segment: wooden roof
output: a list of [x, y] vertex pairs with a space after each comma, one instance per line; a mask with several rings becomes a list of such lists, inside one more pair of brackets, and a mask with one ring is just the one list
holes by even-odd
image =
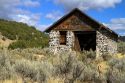
[[[86, 23], [96, 30], [100, 30], [103, 29], [107, 31], [110, 33], [114, 34], [114, 35], [118, 36], [119, 35], [110, 29], [109, 28], [98, 22], [89, 16], [84, 13], [80, 10], [78, 8], [73, 9], [72, 11], [70, 12], [69, 13], [61, 18], [61, 19], [58, 20], [57, 22], [56, 22], [49, 27], [44, 32], [50, 32], [55, 27], [57, 26], [60, 24], [65, 20], [69, 18], [69, 16], [73, 15], [73, 14], [78, 13], [79, 14], [80, 18], [83, 18], [84, 20], [83, 21], [86, 21]], [[85, 20], [85, 19], [87, 19]], [[87, 21], [86, 20], [87, 20]]]

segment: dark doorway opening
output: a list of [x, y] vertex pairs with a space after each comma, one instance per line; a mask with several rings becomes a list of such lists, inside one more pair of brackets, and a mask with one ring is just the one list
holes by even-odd
[[77, 51], [83, 51], [84, 50], [89, 51], [90, 49], [94, 51], [96, 50], [96, 31], [79, 31], [75, 32], [75, 41], [76, 39], [75, 44], [76, 45], [75, 48]]

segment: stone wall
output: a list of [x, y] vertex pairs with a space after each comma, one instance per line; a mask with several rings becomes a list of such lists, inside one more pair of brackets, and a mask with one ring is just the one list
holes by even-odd
[[57, 53], [61, 51], [67, 52], [65, 51], [71, 51], [71, 50], [74, 45], [74, 33], [71, 31], [67, 31], [66, 36], [66, 45], [60, 45], [59, 38], [60, 40], [60, 33], [61, 32], [57, 31], [52, 30], [49, 34], [50, 39], [49, 43], [49, 47], [51, 52]]
[[75, 39], [74, 33], [71, 31], [67, 31], [67, 37], [66, 35], [67, 39], [66, 46], [68, 46], [70, 48], [74, 47], [74, 43]]
[[[108, 53], [113, 54], [117, 53], [117, 43], [113, 37], [110, 37], [110, 34], [104, 32], [98, 31], [96, 33], [96, 49], [97, 57], [101, 56], [103, 54]], [[60, 40], [60, 33], [61, 32], [57, 31], [52, 30], [49, 35], [50, 39], [50, 40], [49, 44], [51, 52], [57, 53], [61, 51], [67, 52], [65, 51], [71, 51], [74, 46], [75, 36], [74, 38], [74, 33], [71, 31], [67, 31], [66, 38], [66, 45], [60, 45], [59, 38]]]
[[116, 43], [115, 38], [111, 37], [111, 34], [105, 33], [107, 32], [97, 31], [96, 34], [96, 45], [97, 43], [96, 48], [97, 57], [101, 56], [101, 55], [106, 53], [113, 54], [117, 53], [117, 41]]
[[54, 31], [52, 30], [49, 34], [49, 40], [50, 38], [49, 43], [49, 47], [51, 52], [56, 52], [59, 45], [59, 40], [60, 34], [59, 36], [59, 31]]

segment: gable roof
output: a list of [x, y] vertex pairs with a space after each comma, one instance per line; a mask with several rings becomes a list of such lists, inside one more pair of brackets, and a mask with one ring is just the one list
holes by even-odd
[[[74, 14], [76, 12], [80, 14], [81, 18], [84, 16], [85, 18], [86, 16], [86, 20], [87, 18], [90, 22], [90, 24], [88, 24], [97, 30], [104, 29], [109, 32], [117, 36], [119, 35], [113, 31], [106, 26], [105, 26], [101, 23], [100, 23], [92, 18], [86, 14], [82, 12], [82, 11], [77, 8], [74, 9], [72, 11], [65, 15], [56, 22], [46, 29], [44, 32], [49, 32], [55, 27], [61, 23], [65, 20], [70, 16]], [[92, 24], [96, 24], [96, 26], [95, 26]]]

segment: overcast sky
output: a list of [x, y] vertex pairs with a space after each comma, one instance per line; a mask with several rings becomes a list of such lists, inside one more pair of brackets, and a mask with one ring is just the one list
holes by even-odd
[[29, 25], [35, 26], [36, 28], [43, 31], [46, 28], [52, 24], [64, 15], [70, 11], [74, 8], [78, 8], [89, 15], [91, 17], [100, 22], [104, 24], [116, 32], [121, 35], [125, 35], [125, 0], [0, 0], [0, 18], [6, 19], [9, 20], [14, 20], [14, 21], [27, 23]]

